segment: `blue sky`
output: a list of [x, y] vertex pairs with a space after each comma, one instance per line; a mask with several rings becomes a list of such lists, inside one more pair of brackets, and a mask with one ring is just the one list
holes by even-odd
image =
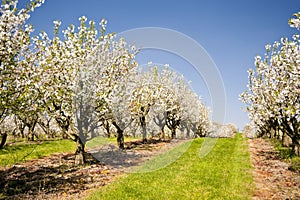
[[[254, 66], [254, 57], [258, 54], [262, 55], [265, 53], [264, 46], [269, 43], [280, 40], [283, 35], [289, 37], [297, 31], [289, 27], [287, 23], [288, 19], [291, 18], [293, 13], [300, 11], [300, 1], [296, 0], [229, 0], [225, 1], [219, 0], [179, 0], [175, 1], [167, 0], [153, 0], [149, 1], [135, 0], [117, 0], [111, 1], [105, 0], [45, 0], [45, 4], [34, 12], [31, 16], [29, 22], [34, 25], [36, 32], [44, 30], [51, 35], [53, 31], [53, 21], [57, 19], [61, 20], [63, 27], [73, 24], [78, 24], [78, 18], [83, 15], [96, 21], [100, 21], [103, 17], [108, 20], [108, 24], [107, 31], [119, 33], [130, 29], [146, 27], [159, 27], [166, 28], [178, 31], [190, 37], [199, 43], [207, 52], [214, 61], [220, 72], [223, 80], [227, 98], [225, 123], [231, 122], [242, 128], [248, 121], [247, 114], [240, 109], [245, 105], [238, 100], [238, 95], [246, 89], [247, 79], [247, 70]], [[166, 52], [158, 51], [144, 50], [136, 57], [140, 64], [144, 64], [150, 61], [163, 64], [168, 63], [180, 73], [184, 74], [187, 78], [192, 81], [192, 87], [199, 95], [203, 96], [203, 100], [210, 106], [210, 98], [204, 81], [193, 70], [189, 63], [179, 57]], [[30, 0], [19, 0], [19, 4], [23, 5]]]

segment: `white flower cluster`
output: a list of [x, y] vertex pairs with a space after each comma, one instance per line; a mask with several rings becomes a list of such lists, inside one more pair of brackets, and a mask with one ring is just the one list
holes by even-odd
[[294, 14], [295, 18], [290, 19], [289, 22], [290, 26], [298, 29], [299, 31], [300, 27], [300, 12]]

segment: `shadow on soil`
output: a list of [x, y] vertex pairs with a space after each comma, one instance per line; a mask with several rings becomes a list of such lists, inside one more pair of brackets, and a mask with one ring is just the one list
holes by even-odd
[[115, 145], [106, 145], [98, 149], [89, 150], [89, 153], [87, 154], [88, 162], [85, 166], [74, 166], [74, 154], [57, 154], [47, 157], [31, 161], [6, 169], [4, 168], [0, 169], [0, 199], [35, 199], [44, 195], [55, 194], [60, 195], [64, 193], [70, 194], [78, 193], [94, 186], [93, 183], [97, 183], [97, 186], [103, 186], [119, 172], [123, 172], [128, 168], [139, 165], [145, 158], [149, 157], [149, 152], [152, 152], [159, 145], [165, 144], [170, 142], [169, 140], [165, 141], [159, 140], [148, 140], [145, 144], [140, 141], [125, 142], [126, 149], [124, 151], [120, 151]]

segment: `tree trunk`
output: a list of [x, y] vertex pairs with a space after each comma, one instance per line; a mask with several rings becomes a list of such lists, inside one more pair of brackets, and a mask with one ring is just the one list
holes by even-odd
[[45, 120], [47, 122], [42, 121], [42, 119], [41, 119], [37, 122], [42, 129], [46, 135], [47, 136], [53, 138], [54, 138], [54, 136], [52, 132], [51, 134], [50, 127], [51, 118], [50, 118]]
[[[299, 155], [300, 153], [300, 149], [299, 151], [300, 146], [299, 141], [300, 137], [299, 139], [298, 127], [293, 126], [293, 129], [292, 129], [287, 120], [282, 121], [284, 122], [283, 125], [286, 130], [286, 134], [291, 138], [292, 142], [292, 149], [295, 154], [295, 155]], [[294, 122], [295, 124], [298, 122]]]
[[145, 116], [141, 116], [143, 117], [140, 117], [140, 123], [142, 128], [142, 132], [143, 140], [142, 138], [143, 143], [146, 143], [147, 141], [147, 136], [146, 125], [146, 121]]
[[124, 145], [124, 136], [123, 131], [124, 130], [120, 129], [116, 132], [118, 133], [117, 137], [117, 141], [119, 146], [119, 149], [123, 150], [125, 148]]
[[34, 141], [34, 137], [35, 139], [33, 132], [30, 131], [29, 138], [30, 136], [29, 141]]
[[116, 127], [117, 131], [117, 140], [119, 147], [119, 149], [123, 150], [125, 148], [124, 145], [124, 136], [123, 132], [124, 132], [117, 124], [116, 122], [111, 123]]
[[2, 136], [1, 143], [0, 144], [0, 148], [1, 150], [4, 146], [6, 142], [8, 134], [7, 136], [7, 133], [4, 133]]
[[71, 119], [70, 116], [65, 116], [64, 114], [65, 118], [65, 119], [61, 117], [56, 117], [55, 119], [57, 123], [62, 130], [62, 135], [63, 139], [67, 139], [68, 138], [68, 134], [67, 133], [70, 127], [70, 123]]
[[28, 135], [28, 141], [34, 141], [35, 136], [34, 138], [35, 135], [34, 134], [34, 128], [32, 127], [28, 127], [29, 132]]
[[153, 118], [153, 122], [154, 121], [156, 125], [160, 127], [160, 139], [165, 139], [165, 134], [164, 129], [166, 124], [165, 123], [165, 116], [161, 119], [159, 118], [159, 114], [158, 116]]
[[104, 124], [104, 127], [107, 133], [107, 137], [110, 138], [111, 136], [110, 130], [110, 126], [108, 121], [107, 120]]
[[20, 125], [19, 127], [20, 133], [22, 138], [25, 138], [25, 125]]
[[165, 139], [165, 134], [164, 129], [165, 125], [164, 124], [161, 128], [161, 138], [164, 139]]
[[300, 154], [300, 146], [299, 141], [297, 137], [292, 137], [292, 149], [295, 154], [295, 155], [299, 156]]
[[176, 138], [176, 128], [172, 128], [171, 131], [171, 138], [174, 139]]
[[191, 128], [187, 127], [186, 128], [187, 133], [186, 131], [186, 137], [189, 138], [190, 138], [190, 129]]
[[84, 143], [79, 136], [76, 136], [75, 140], [77, 148], [75, 154], [75, 165], [82, 165], [86, 162], [84, 152], [85, 154], [85, 145]]

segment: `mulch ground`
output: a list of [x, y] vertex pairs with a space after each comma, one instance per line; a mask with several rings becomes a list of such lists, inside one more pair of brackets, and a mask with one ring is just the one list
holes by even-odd
[[164, 141], [158, 140], [150, 140], [145, 144], [138, 141], [128, 142], [124, 145], [127, 147], [125, 151], [120, 151], [116, 145], [111, 144], [103, 146], [98, 149], [89, 150], [88, 158], [89, 164], [82, 166], [74, 166], [74, 155], [70, 153], [64, 153], [56, 154], [43, 158], [30, 161], [8, 168], [0, 168], [0, 199], [61, 199], [79, 199], [83, 197], [92, 189], [101, 187], [113, 181], [116, 177], [129, 172], [133, 168], [152, 158], [154, 156], [162, 152], [166, 151], [183, 142], [182, 140], [168, 140]]
[[254, 167], [253, 174], [254, 180], [256, 187], [255, 193], [253, 199], [291, 199], [300, 200], [300, 174], [296, 172], [289, 170], [289, 164], [280, 160], [279, 153], [274, 148], [269, 141], [259, 138], [257, 139], [249, 139], [249, 151], [250, 153], [252, 166]]

